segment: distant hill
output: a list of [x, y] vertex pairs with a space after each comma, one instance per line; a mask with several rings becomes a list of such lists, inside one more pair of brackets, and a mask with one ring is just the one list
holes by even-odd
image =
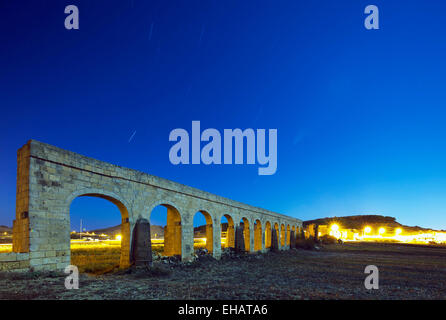
[[[12, 228], [6, 227], [8, 226], [0, 225], [0, 243], [12, 243]], [[6, 231], [6, 236], [5, 234]]]
[[[96, 234], [101, 234], [103, 233], [108, 235], [112, 238], [113, 238], [117, 235], [121, 234], [121, 225], [100, 229], [95, 229], [88, 232], [93, 232]], [[156, 238], [163, 238], [164, 236], [164, 228], [161, 226], [155, 225], [151, 225], [150, 229], [151, 231], [151, 237], [154, 238], [156, 234]]]
[[[113, 238], [117, 235], [121, 233], [121, 225], [111, 227], [105, 228], [92, 230], [87, 232], [93, 233], [93, 231], [96, 235], [103, 234], [101, 233], [106, 234]], [[157, 225], [151, 225], [151, 237], [154, 238], [164, 238], [164, 227]], [[206, 225], [201, 225], [203, 226], [196, 227], [194, 228], [194, 232], [195, 236], [202, 237], [206, 236], [205, 235], [205, 231]], [[227, 227], [227, 223], [223, 223], [222, 226], [222, 232], [226, 231]]]
[[407, 226], [397, 222], [395, 217], [386, 216], [378, 215], [352, 215], [354, 216], [334, 217], [329, 217], [305, 221], [303, 223], [304, 227], [314, 223], [321, 225], [330, 225], [334, 223], [339, 224], [342, 228], [349, 229], [362, 229], [366, 226], [377, 227], [384, 227], [391, 230], [392, 229], [401, 228], [407, 231], [417, 232], [422, 231], [443, 231], [441, 230], [434, 230], [417, 226]]
[[12, 234], [12, 228], [2, 225], [0, 225], [0, 234], [4, 234], [2, 233], [7, 232], [8, 234]]
[[[194, 227], [194, 235], [197, 237], [205, 237], [206, 233], [206, 225], [201, 225], [203, 226]], [[222, 232], [226, 232], [228, 227], [228, 223], [222, 223], [221, 226], [221, 230]]]

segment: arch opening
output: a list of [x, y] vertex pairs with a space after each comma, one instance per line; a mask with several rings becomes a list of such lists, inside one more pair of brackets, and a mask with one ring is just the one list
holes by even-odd
[[254, 250], [257, 251], [261, 251], [262, 249], [262, 228], [261, 221], [257, 219], [256, 221], [255, 219], [254, 230]]
[[130, 266], [130, 234], [131, 234], [128, 211], [125, 205], [120, 201], [112, 196], [96, 193], [86, 193], [76, 196], [69, 204], [69, 232], [71, 261], [70, 263], [77, 266], [80, 272], [100, 274], [110, 271], [116, 268], [124, 268]]
[[222, 216], [221, 221], [221, 240], [222, 238], [221, 244], [222, 248], [235, 248], [235, 233], [234, 222], [232, 218], [229, 214], [226, 214]]
[[280, 235], [280, 243], [282, 247], [285, 246], [285, 228], [284, 224], [281, 224]]
[[182, 249], [182, 242], [181, 244], [182, 233], [181, 216], [178, 210], [173, 206], [169, 204], [160, 204], [153, 209], [150, 214], [151, 247], [152, 251], [164, 256], [179, 256], [181, 259]]
[[240, 227], [242, 227], [243, 231], [244, 243], [245, 247], [245, 251], [250, 252], [250, 229], [249, 222], [247, 218], [243, 217], [240, 222]]
[[271, 248], [272, 235], [271, 232], [271, 223], [268, 221], [267, 220], [265, 227], [265, 248]]
[[193, 224], [194, 228], [194, 250], [206, 249], [210, 255], [213, 251], [213, 223], [211, 215], [207, 211], [201, 210], [194, 214]]
[[286, 245], [289, 246], [290, 246], [291, 234], [290, 232], [291, 228], [290, 230], [290, 226], [288, 223], [286, 230]]
[[296, 236], [296, 240], [299, 239], [303, 238], [302, 237], [302, 230], [297, 224], [295, 228], [296, 232], [295, 234]]

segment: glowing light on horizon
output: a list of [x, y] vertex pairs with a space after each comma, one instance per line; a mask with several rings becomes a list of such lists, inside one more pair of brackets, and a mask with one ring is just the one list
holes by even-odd
[[339, 230], [339, 226], [337, 224], [333, 224], [330, 228], [331, 230], [329, 234], [333, 236], [338, 239], [339, 239], [344, 236], [342, 234]]

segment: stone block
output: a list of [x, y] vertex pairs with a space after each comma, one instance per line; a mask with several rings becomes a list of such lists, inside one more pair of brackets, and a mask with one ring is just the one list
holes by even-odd
[[290, 234], [290, 247], [291, 249], [296, 248], [296, 242], [295, 235], [295, 231], [292, 230]]
[[236, 252], [242, 253], [240, 252], [245, 252], [245, 241], [243, 231], [243, 227], [241, 226], [237, 226], [235, 232], [235, 248]]
[[142, 219], [142, 218], [137, 220], [133, 231], [133, 235], [131, 251], [132, 251], [130, 261], [137, 266], [151, 265], [152, 263], [151, 237], [150, 230], [150, 224], [147, 219]]
[[271, 251], [275, 252], [278, 251], [279, 251], [279, 243], [278, 238], [277, 231], [274, 227], [272, 230], [271, 237]]
[[17, 261], [17, 253], [13, 252], [9, 252], [7, 253], [0, 253], [0, 262], [13, 262]]

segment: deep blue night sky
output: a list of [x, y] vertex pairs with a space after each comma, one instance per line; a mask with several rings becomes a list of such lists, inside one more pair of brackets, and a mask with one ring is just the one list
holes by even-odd
[[[111, 163], [139, 170], [247, 203], [303, 219], [358, 214], [382, 214], [396, 217], [401, 223], [446, 229], [446, 51], [444, 15], [445, 1], [346, 0], [296, 1], [182, 1], [102, 0], [74, 1], [0, 0], [0, 224], [12, 225], [15, 213], [16, 150], [32, 138]], [[169, 132], [177, 127], [190, 130], [192, 120], [200, 120], [202, 128], [255, 128], [278, 128], [278, 170], [274, 176], [258, 176], [257, 165], [174, 166], [169, 161]], [[74, 228], [81, 217], [90, 228], [119, 224], [120, 217], [113, 205], [103, 205], [101, 200], [76, 199], [71, 208]], [[380, 8], [380, 30], [366, 30], [363, 25], [365, 6], [373, 3]], [[70, 4], [78, 5], [80, 12], [80, 30], [66, 30], [64, 8]]]

